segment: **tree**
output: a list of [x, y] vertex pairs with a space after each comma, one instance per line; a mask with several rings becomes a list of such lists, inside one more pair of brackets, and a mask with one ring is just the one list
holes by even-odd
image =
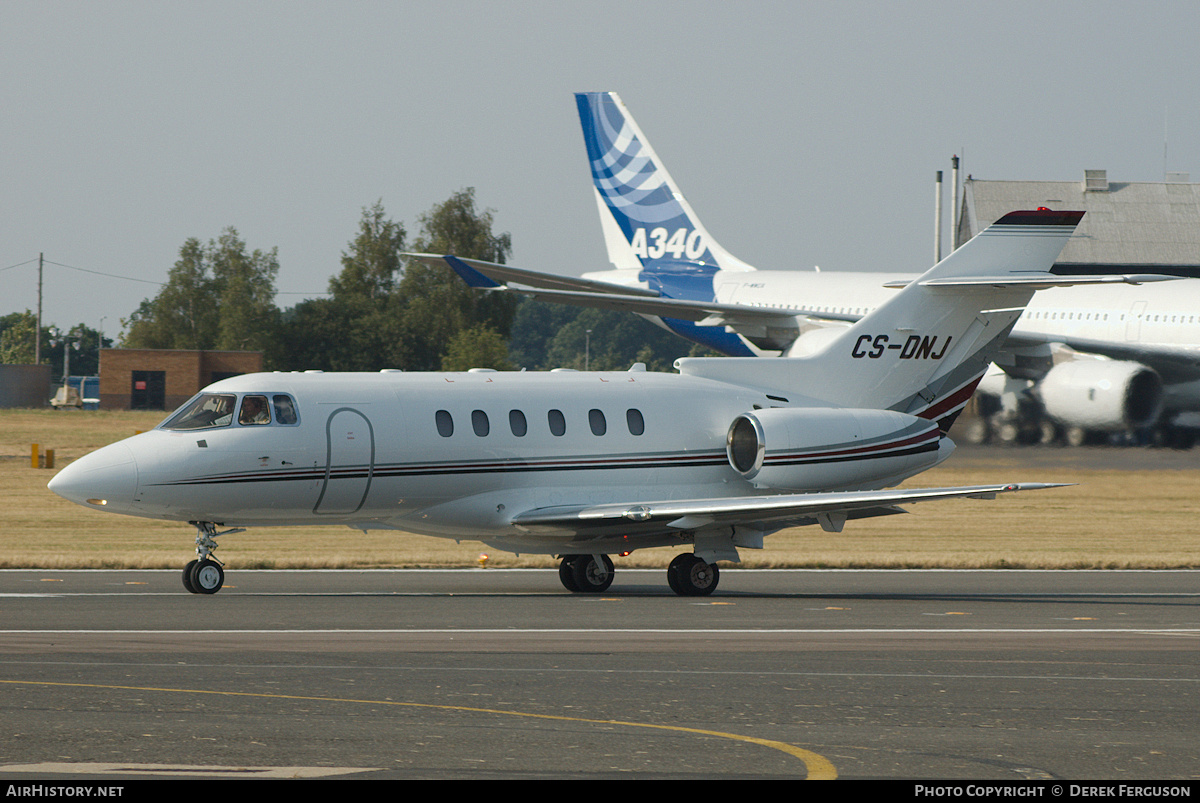
[[161, 349], [209, 349], [216, 341], [218, 300], [214, 283], [205, 259], [203, 247], [197, 238], [189, 238], [180, 249], [180, 257], [168, 274], [167, 282], [154, 299], [144, 299], [129, 319], [123, 319], [122, 323], [128, 330], [122, 338], [122, 347]]
[[357, 235], [342, 256], [342, 271], [329, 281], [329, 290], [334, 297], [344, 301], [354, 298], [383, 300], [393, 293], [402, 272], [402, 254], [405, 249], [406, 232], [403, 225], [387, 219], [380, 199], [372, 207], [364, 208]]
[[[507, 338], [510, 332], [517, 302], [507, 293], [482, 293], [469, 287], [447, 267], [436, 267], [414, 262], [407, 265], [398, 292], [404, 304], [405, 329], [412, 343], [412, 370], [438, 370], [454, 334], [480, 326], [492, 329], [500, 338]], [[492, 210], [477, 211], [473, 188], [465, 188], [419, 217], [421, 232], [414, 244], [414, 249], [421, 252], [453, 255], [503, 264], [511, 252], [511, 236], [507, 233], [493, 234], [494, 215]]]
[[510, 342], [510, 354], [515, 364], [532, 369], [550, 369], [560, 367], [599, 370], [627, 370], [634, 362], [643, 362], [651, 371], [671, 371], [676, 357], [705, 354], [704, 350], [693, 346], [678, 336], [637, 316], [621, 312], [550, 304], [526, 298], [518, 309]]
[[128, 319], [121, 321], [128, 330], [121, 341], [126, 348], [259, 350], [269, 351], [278, 326], [278, 311], [274, 304], [274, 284], [279, 268], [276, 249], [248, 253], [235, 228], [230, 227], [204, 247], [197, 238], [189, 238], [180, 249], [180, 257], [169, 273], [167, 282], [154, 299], [145, 299]]
[[342, 255], [342, 270], [329, 281], [330, 297], [302, 302], [284, 313], [281, 330], [282, 348], [280, 363], [288, 368], [350, 371], [363, 371], [391, 367], [407, 367], [408, 355], [403, 306], [395, 292], [400, 279], [406, 234], [404, 226], [388, 219], [381, 202], [364, 209], [357, 234]]
[[27, 309], [22, 313], [12, 313], [0, 319], [0, 364], [33, 364], [35, 357], [36, 314]]
[[451, 337], [441, 367], [443, 371], [466, 371], [473, 368], [488, 368], [498, 370], [512, 370], [513, 366], [508, 357], [508, 348], [503, 338], [493, 329], [485, 325], [478, 325], [469, 329], [460, 330]]
[[205, 257], [212, 271], [215, 294], [219, 303], [218, 321], [215, 348], [225, 350], [248, 350], [267, 351], [276, 336], [279, 312], [274, 302], [275, 282], [279, 269], [276, 247], [267, 253], [257, 249], [248, 255], [245, 242], [241, 240], [233, 227], [228, 227], [206, 250]]
[[58, 331], [57, 336], [51, 338], [50, 333], [58, 327], [50, 326], [44, 331], [43, 342], [43, 362], [52, 365], [51, 376], [57, 379], [61, 378], [65, 364], [66, 349], [70, 348], [70, 374], [76, 376], [93, 376], [99, 374], [99, 348], [112, 346], [112, 338], [102, 337], [100, 332], [82, 323]]

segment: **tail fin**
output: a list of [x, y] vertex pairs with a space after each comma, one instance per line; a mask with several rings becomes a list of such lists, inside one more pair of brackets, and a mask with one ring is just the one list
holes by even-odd
[[617, 269], [679, 266], [686, 269], [754, 270], [751, 266], [732, 256], [713, 240], [700, 222], [616, 93], [577, 93], [576, 98], [609, 258]]
[[847, 408], [889, 409], [933, 420], [946, 432], [968, 399], [1034, 292], [1040, 288], [1088, 281], [1091, 277], [1060, 277], [1050, 274], [1051, 267], [1082, 217], [1084, 212], [1039, 211], [1010, 213], [951, 254], [812, 356], [769, 361], [684, 359], [677, 362], [680, 372], [764, 387]]

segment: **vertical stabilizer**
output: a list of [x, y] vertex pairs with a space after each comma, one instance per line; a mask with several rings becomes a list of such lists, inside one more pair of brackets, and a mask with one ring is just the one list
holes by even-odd
[[610, 260], [617, 269], [688, 267], [709, 272], [717, 270], [754, 270], [750, 266], [725, 251], [707, 232], [616, 93], [577, 93], [576, 97], [598, 206]]
[[681, 372], [764, 387], [848, 408], [889, 409], [937, 421], [944, 432], [960, 412], [1034, 292], [1040, 287], [1066, 283], [1049, 272], [1084, 213], [1039, 210], [1009, 213], [912, 282], [814, 355], [783, 360], [685, 359], [676, 362]]

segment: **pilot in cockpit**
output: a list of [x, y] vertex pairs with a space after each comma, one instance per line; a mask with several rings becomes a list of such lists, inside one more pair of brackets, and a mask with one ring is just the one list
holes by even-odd
[[270, 423], [270, 417], [267, 407], [265, 397], [259, 396], [247, 395], [243, 400], [239, 417], [239, 423], [243, 425], [262, 424]]

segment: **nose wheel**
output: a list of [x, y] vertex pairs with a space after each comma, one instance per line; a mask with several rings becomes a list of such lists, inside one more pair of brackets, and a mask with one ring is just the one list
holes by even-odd
[[222, 564], [212, 555], [217, 547], [216, 538], [221, 535], [245, 531], [244, 528], [235, 528], [218, 533], [214, 524], [210, 522], [192, 522], [197, 528], [196, 542], [199, 558], [191, 561], [184, 567], [182, 574], [182, 582], [187, 592], [195, 594], [215, 594], [222, 588], [224, 581], [224, 572]]
[[183, 571], [183, 585], [190, 593], [201, 594], [214, 594], [222, 588], [224, 580], [224, 571], [220, 564], [213, 560], [207, 558], [202, 560], [192, 560], [185, 567]]

